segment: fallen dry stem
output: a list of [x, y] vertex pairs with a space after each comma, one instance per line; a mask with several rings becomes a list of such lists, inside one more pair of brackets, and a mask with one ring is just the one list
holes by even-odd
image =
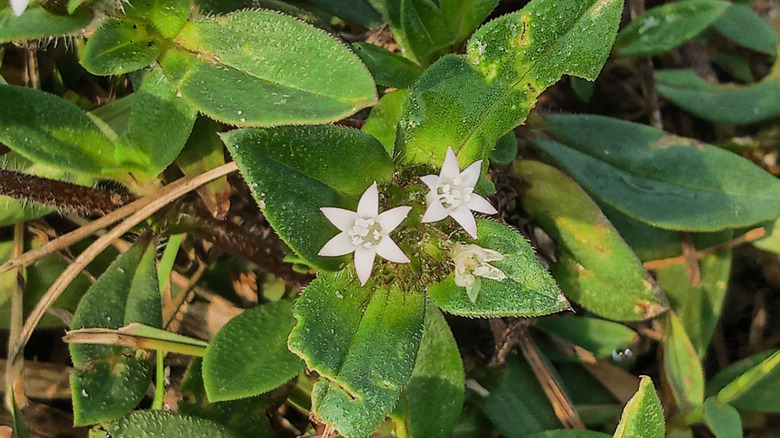
[[[5, 387], [7, 391], [5, 399], [6, 407], [10, 412], [14, 410], [13, 402], [22, 409], [27, 403], [25, 395], [23, 370], [24, 362], [23, 357], [13, 358], [9, 354], [5, 369]], [[23, 300], [25, 281], [23, 268], [17, 268], [11, 298], [11, 312], [9, 326], [9, 344], [20, 335], [23, 327]], [[25, 225], [23, 221], [14, 226], [14, 237], [13, 256], [16, 257], [24, 251]]]
[[[696, 251], [694, 256], [699, 260], [709, 255], [715, 254], [742, 244], [760, 239], [766, 235], [766, 231], [763, 227], [751, 230], [744, 234], [735, 238], [711, 247]], [[655, 269], [684, 262], [686, 260], [685, 255], [663, 259], [647, 261], [643, 264], [646, 269]]]
[[112, 242], [170, 202], [206, 183], [237, 170], [236, 162], [232, 162], [206, 172], [191, 179], [180, 180], [155, 192], [147, 197], [152, 197], [149, 202], [118, 225], [94, 242], [69, 265], [47, 291], [30, 314], [19, 337], [14, 344], [9, 355], [10, 360], [15, 359], [23, 349], [46, 311], [57, 299], [76, 276], [99, 254]]

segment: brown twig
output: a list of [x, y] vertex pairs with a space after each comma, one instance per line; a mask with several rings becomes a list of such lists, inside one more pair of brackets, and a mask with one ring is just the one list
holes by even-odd
[[31, 201], [50, 206], [59, 207], [89, 215], [100, 216], [105, 215], [135, 200], [132, 196], [125, 194], [92, 188], [4, 169], [0, 169], [0, 195]]
[[[24, 390], [24, 378], [23, 373], [24, 361], [23, 357], [15, 358], [11, 356], [10, 351], [5, 369], [5, 387], [7, 392], [5, 399], [6, 408], [10, 411], [14, 410], [14, 403], [20, 408], [24, 407], [27, 403]], [[24, 273], [24, 268], [18, 268], [15, 277], [15, 282], [11, 298], [11, 315], [9, 325], [9, 344], [20, 335], [23, 327], [23, 299], [25, 282]], [[14, 239], [13, 256], [16, 257], [24, 251], [25, 232], [25, 225], [23, 221], [14, 226]]]
[[[695, 256], [699, 260], [709, 255], [713, 255], [741, 244], [757, 240], [765, 236], [767, 231], [763, 228], [756, 228], [740, 236], [710, 247], [696, 251]], [[643, 264], [646, 269], [655, 269], [675, 264], [682, 263], [686, 260], [684, 255], [674, 257], [644, 262]]]
[[103, 236], [98, 239], [76, 258], [72, 264], [67, 267], [40, 300], [25, 323], [23, 330], [16, 342], [12, 346], [9, 358], [13, 359], [21, 352], [46, 311], [84, 267], [88, 264], [114, 240], [157, 211], [165, 206], [170, 202], [206, 183], [237, 170], [237, 165], [233, 162], [221, 166], [191, 179], [187, 179], [174, 187], [167, 186], [146, 197], [152, 197], [151, 201]]

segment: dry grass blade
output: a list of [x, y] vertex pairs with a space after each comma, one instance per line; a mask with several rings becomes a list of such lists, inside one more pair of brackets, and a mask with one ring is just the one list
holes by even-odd
[[21, 334], [12, 347], [9, 356], [9, 360], [17, 357], [24, 347], [46, 311], [56, 300], [75, 277], [99, 254], [113, 241], [150, 216], [173, 200], [206, 183], [237, 170], [237, 165], [233, 162], [211, 170], [191, 179], [186, 180], [172, 188], [167, 186], [148, 196], [152, 198], [150, 202], [97, 240], [91, 245], [74, 260], [50, 287], [33, 310], [25, 324]]
[[[28, 403], [25, 396], [23, 370], [24, 362], [22, 357], [12, 359], [9, 352], [9, 358], [5, 367], [5, 386], [6, 392], [5, 403], [7, 410], [12, 411], [14, 402], [20, 409]], [[15, 277], [11, 299], [11, 312], [9, 326], [9, 344], [20, 335], [23, 327], [23, 300], [25, 281], [23, 268], [18, 268]], [[14, 226], [14, 238], [13, 257], [19, 256], [24, 251], [25, 225], [23, 221]]]

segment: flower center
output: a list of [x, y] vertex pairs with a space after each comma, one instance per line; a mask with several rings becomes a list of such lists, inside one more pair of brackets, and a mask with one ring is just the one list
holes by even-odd
[[379, 244], [383, 237], [381, 225], [374, 218], [357, 218], [352, 227], [348, 232], [348, 234], [351, 239], [352, 243], [355, 247], [372, 248]]
[[466, 185], [461, 177], [454, 177], [449, 183], [441, 184], [436, 188], [436, 193], [440, 202], [445, 209], [449, 210], [453, 210], [458, 208], [471, 200], [471, 194], [473, 191], [473, 187]]

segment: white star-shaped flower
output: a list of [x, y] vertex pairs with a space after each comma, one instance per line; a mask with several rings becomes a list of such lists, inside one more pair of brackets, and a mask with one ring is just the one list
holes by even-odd
[[457, 158], [452, 148], [449, 147], [439, 175], [430, 175], [422, 176], [421, 180], [431, 189], [426, 196], [428, 207], [422, 219], [422, 223], [436, 222], [450, 216], [463, 227], [472, 238], [477, 238], [477, 226], [472, 211], [488, 214], [496, 214], [497, 210], [483, 197], [472, 193], [481, 173], [481, 160], [475, 162], [460, 173]]
[[20, 16], [26, 9], [30, 1], [31, 0], [10, 0], [11, 6], [13, 11], [16, 16]]
[[327, 219], [341, 231], [324, 245], [318, 253], [322, 256], [341, 256], [354, 252], [355, 269], [362, 286], [369, 280], [376, 254], [395, 263], [409, 263], [409, 259], [388, 235], [392, 231], [406, 218], [412, 207], [404, 206], [394, 208], [379, 214], [378, 209], [379, 205], [377, 185], [375, 181], [363, 194], [355, 211], [332, 207], [324, 207], [320, 209]]

